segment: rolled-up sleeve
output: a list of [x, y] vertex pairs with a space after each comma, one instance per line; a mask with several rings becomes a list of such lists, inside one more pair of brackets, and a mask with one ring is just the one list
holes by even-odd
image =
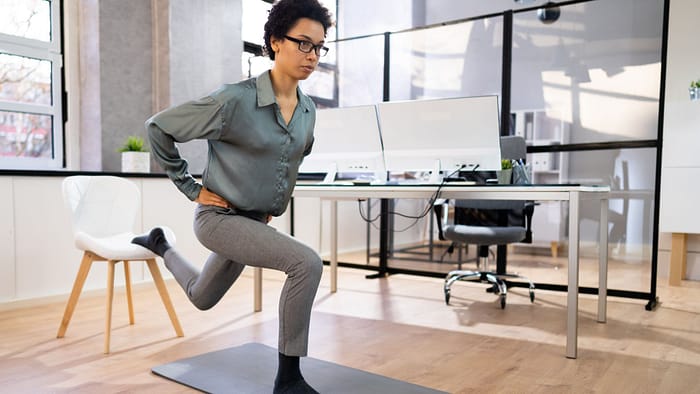
[[145, 124], [154, 157], [180, 191], [193, 201], [198, 197], [202, 186], [189, 174], [187, 161], [182, 157], [175, 143], [190, 141], [196, 139], [218, 139], [221, 134], [222, 124], [222, 104], [210, 96], [201, 99], [188, 102], [161, 112], [148, 119]]

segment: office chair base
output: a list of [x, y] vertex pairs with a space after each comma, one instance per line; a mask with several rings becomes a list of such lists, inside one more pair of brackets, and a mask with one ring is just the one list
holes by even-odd
[[448, 273], [445, 280], [444, 289], [445, 302], [449, 306], [451, 286], [455, 282], [461, 280], [467, 280], [483, 282], [492, 284], [493, 285], [485, 290], [491, 292], [499, 296], [499, 301], [502, 310], [506, 307], [507, 287], [505, 280], [502, 278], [518, 278], [527, 280], [529, 283], [529, 297], [531, 302], [534, 302], [535, 296], [534, 291], [535, 287], [532, 281], [522, 276], [515, 274], [497, 274], [492, 272], [488, 272], [461, 270], [456, 270]]

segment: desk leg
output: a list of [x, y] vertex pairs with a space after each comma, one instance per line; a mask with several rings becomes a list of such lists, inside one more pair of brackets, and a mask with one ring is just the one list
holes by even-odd
[[598, 316], [597, 321], [600, 323], [606, 323], [607, 292], [608, 262], [608, 216], [609, 206], [608, 199], [601, 199], [600, 205], [599, 250], [599, 278], [598, 301]]
[[390, 241], [390, 228], [393, 228], [393, 223], [389, 224], [391, 218], [389, 214], [390, 207], [393, 207], [393, 200], [382, 198], [380, 201], [380, 222], [379, 237], [380, 235], [379, 244], [379, 257], [378, 272], [375, 274], [366, 275], [365, 278], [370, 279], [385, 278], [388, 274], [388, 261], [390, 250], [389, 245], [393, 245], [393, 236]]
[[686, 272], [687, 266], [687, 233], [672, 233], [671, 257], [670, 261], [669, 282], [669, 286], [680, 286]]
[[331, 280], [330, 289], [331, 293], [337, 292], [337, 275], [338, 259], [337, 255], [338, 241], [337, 216], [338, 206], [337, 200], [331, 200], [330, 224], [331, 230], [330, 246], [331, 250], [330, 263], [330, 268]]
[[578, 298], [579, 276], [579, 219], [580, 200], [578, 192], [570, 192], [569, 207], [569, 246], [568, 277], [567, 300], [567, 327], [566, 358], [577, 358], [577, 339], [578, 317]]
[[258, 312], [262, 311], [262, 267], [254, 267], [254, 312]]

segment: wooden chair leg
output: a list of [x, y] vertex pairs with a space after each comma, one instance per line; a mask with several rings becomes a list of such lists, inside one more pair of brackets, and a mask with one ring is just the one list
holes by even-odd
[[94, 259], [92, 254], [89, 252], [84, 252], [80, 267], [78, 272], [68, 301], [64, 313], [62, 320], [57, 333], [57, 338], [62, 338], [64, 337], [80, 295], [84, 284], [89, 272], [92, 263]]
[[135, 321], [134, 316], [133, 300], [132, 295], [132, 290], [130, 272], [130, 268], [129, 261], [125, 259], [124, 263], [124, 267], [125, 281], [127, 304], [128, 304], [129, 320], [130, 325], [133, 325]]
[[148, 259], [146, 262], [152, 277], [160, 295], [163, 303], [168, 313], [169, 317], [178, 337], [184, 336], [183, 332], [173, 306], [166, 287], [155, 259]]
[[686, 233], [672, 233], [671, 257], [670, 261], [669, 278], [669, 286], [680, 286], [686, 274], [687, 266], [687, 239], [688, 237]]
[[551, 241], [550, 244], [551, 255], [553, 258], [557, 258], [558, 257], [558, 253], [559, 245], [558, 241]]
[[110, 352], [110, 339], [111, 329], [112, 307], [114, 288], [114, 276], [115, 266], [116, 262], [110, 260], [108, 263], [107, 292], [106, 309], [105, 330], [104, 349], [104, 353], [107, 354]]

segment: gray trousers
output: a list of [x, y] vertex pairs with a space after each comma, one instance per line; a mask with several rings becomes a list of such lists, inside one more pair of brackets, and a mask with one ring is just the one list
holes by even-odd
[[291, 237], [278, 231], [264, 222], [264, 215], [241, 212], [237, 212], [233, 209], [199, 205], [195, 212], [194, 231], [199, 241], [212, 252], [201, 271], [186, 260], [173, 247], [164, 254], [165, 264], [195, 306], [203, 310], [213, 307], [223, 296], [237, 279], [246, 265], [273, 269], [285, 272], [287, 277], [279, 299], [279, 352], [291, 356], [307, 356], [309, 327], [312, 306], [322, 273], [322, 260], [315, 251]]

